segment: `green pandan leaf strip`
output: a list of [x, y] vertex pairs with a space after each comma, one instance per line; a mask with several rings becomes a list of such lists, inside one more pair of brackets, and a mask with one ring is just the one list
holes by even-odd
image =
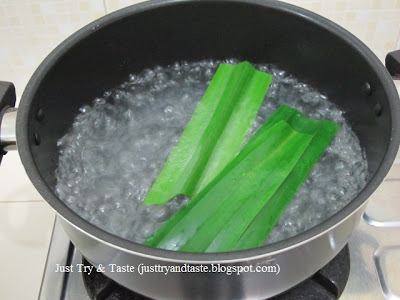
[[[246, 145], [237, 157], [230, 162], [217, 177], [212, 180], [197, 196], [169, 220], [151, 237], [144, 243], [148, 245], [173, 250], [204, 252], [209, 250], [214, 251], [225, 251], [230, 248], [252, 221], [259, 211], [272, 196], [292, 170], [312, 139], [310, 135], [297, 132], [290, 127], [286, 122], [282, 121], [261, 134], [261, 138], [248, 146]], [[244, 206], [249, 211], [235, 222], [230, 222]], [[227, 224], [231, 233], [221, 234]]]
[[[198, 196], [191, 200], [188, 204], [183, 207], [175, 214], [161, 227], [144, 243], [150, 246], [156, 246], [166, 234], [168, 232], [185, 216], [187, 212], [195, 206], [197, 202], [201, 199], [203, 195], [208, 193], [213, 186], [211, 183], [199, 193]], [[259, 139], [250, 145], [246, 145], [236, 158], [235, 157], [235, 162], [230, 162], [226, 168], [213, 180], [218, 181], [228, 174], [230, 170], [238, 164], [244, 159], [262, 143], [264, 142], [264, 138], [268, 137], [268, 132], [264, 131], [260, 139]], [[273, 142], [272, 138], [269, 142]], [[245, 165], [240, 166], [245, 168]]]
[[258, 111], [265, 96], [272, 79], [271, 75], [253, 70], [253, 75], [247, 84], [247, 88], [244, 88], [237, 101], [223, 132], [220, 136], [208, 161], [207, 169], [203, 172], [195, 191], [195, 195], [200, 191], [213, 179], [220, 173], [223, 169], [240, 151], [246, 139], [248, 133], [258, 113]]
[[236, 65], [221, 64], [218, 69], [202, 99], [199, 103], [190, 121], [184, 131], [178, 143], [169, 156], [160, 174], [154, 183], [143, 204], [163, 204], [178, 194], [183, 194], [193, 197], [199, 193], [239, 152], [244, 142], [272, 80], [271, 75], [258, 71], [248, 62], [243, 62]]
[[267, 204], [265, 205], [240, 238], [230, 250], [242, 250], [261, 246], [265, 241], [268, 235], [290, 202], [294, 197], [297, 191], [321, 156], [339, 128], [339, 124], [324, 120], [314, 120], [306, 118], [303, 114], [296, 110], [287, 106], [281, 106], [268, 120], [256, 134], [250, 142], [255, 142], [258, 136], [262, 134], [262, 130], [266, 130], [270, 127], [283, 120], [287, 122], [297, 131], [313, 135], [313, 139], [292, 171]]

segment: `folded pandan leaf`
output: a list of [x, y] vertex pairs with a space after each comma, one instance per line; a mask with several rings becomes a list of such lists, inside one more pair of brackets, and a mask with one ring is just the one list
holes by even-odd
[[[312, 140], [300, 159], [292, 171], [270, 200], [265, 205], [240, 238], [230, 250], [241, 250], [253, 248], [261, 246], [265, 241], [270, 232], [290, 202], [295, 196], [297, 191], [325, 150], [330, 143], [339, 128], [338, 124], [325, 120], [318, 120], [308, 119], [298, 111], [288, 106], [282, 105], [267, 121], [263, 126], [265, 129], [274, 125], [283, 120], [289, 123], [296, 131], [309, 134], [313, 136]], [[261, 133], [259, 130], [249, 143], [254, 142]]]
[[261, 127], [256, 137], [250, 141], [234, 159], [196, 196], [185, 206], [173, 216], [143, 244], [165, 249], [195, 252], [210, 252], [229, 251], [261, 210], [274, 194], [289, 175], [308, 146], [313, 136], [306, 133], [297, 132], [285, 121], [281, 121], [267, 128]]
[[170, 154], [161, 172], [152, 187], [143, 203], [148, 204], [162, 204], [180, 193], [190, 197], [194, 197], [238, 154], [257, 115], [260, 106], [266, 94], [273, 77], [266, 73], [258, 71], [248, 62], [243, 62], [236, 65], [220, 64], [209, 86], [177, 144]]

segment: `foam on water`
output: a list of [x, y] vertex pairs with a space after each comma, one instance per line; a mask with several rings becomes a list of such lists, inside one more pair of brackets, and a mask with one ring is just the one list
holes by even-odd
[[[83, 218], [103, 229], [126, 239], [141, 243], [148, 237], [166, 220], [189, 200], [184, 197], [178, 197], [161, 206], [145, 206], [141, 204], [162, 168], [169, 154], [177, 142], [221, 61], [206, 60], [192, 63], [177, 62], [170, 66], [144, 70], [138, 74], [131, 74], [126, 82], [93, 101], [92, 105], [82, 106], [69, 132], [59, 140], [59, 161], [56, 173], [56, 193], [69, 207]], [[272, 243], [297, 234], [318, 224], [334, 214], [352, 200], [367, 182], [367, 163], [357, 138], [343, 117], [342, 111], [316, 90], [271, 65], [259, 64], [257, 68], [273, 75], [274, 79], [250, 133], [249, 138], [281, 104], [286, 104], [299, 110], [309, 117], [330, 120], [339, 123], [341, 127], [331, 144], [276, 225], [265, 243]], [[228, 59], [227, 63], [238, 63]]]

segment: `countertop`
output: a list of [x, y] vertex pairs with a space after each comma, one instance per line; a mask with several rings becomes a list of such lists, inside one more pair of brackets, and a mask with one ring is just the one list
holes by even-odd
[[[34, 188], [25, 172], [16, 150], [7, 154], [3, 159], [0, 170], [1, 189], [0, 196], [0, 298], [9, 300], [16, 299], [20, 300], [31, 299], [37, 299], [41, 281], [53, 225], [55, 213]], [[92, 1], [77, 1], [77, 6], [82, 8], [77, 22], [70, 26], [64, 24], [58, 37], [41, 50], [37, 50], [37, 55], [32, 56], [33, 62], [25, 60], [21, 63], [28, 66], [28, 71], [24, 71], [22, 79], [16, 75], [12, 78], [0, 77], [1, 80], [11, 80], [16, 82], [18, 98], [19, 97], [30, 75], [47, 53], [64, 38], [81, 26], [113, 10], [140, 1], [104, 1], [101, 5]], [[372, 197], [393, 197], [400, 194], [400, 155], [385, 180]], [[319, 13], [324, 13], [324, 1], [304, 1], [304, 6], [309, 9], [314, 8]], [[39, 1], [12, 1], [6, 0], [4, 6], [0, 4], [0, 21], [4, 23], [4, 7], [8, 5], [12, 7], [16, 3], [30, 2], [35, 4]], [[0, 55], [3, 59], [10, 54], [2, 44], [0, 50]], [[350, 1], [330, 1], [339, 3], [336, 9], [342, 9], [341, 5]], [[389, 47], [400, 46], [399, 40], [396, 35], [396, 40]], [[400, 1], [393, 1], [393, 8], [400, 6]], [[379, 46], [375, 53], [379, 54], [384, 51]], [[53, 1], [59, 4], [68, 5], [65, 1]], [[45, 16], [44, 18], [43, 28], [48, 28]], [[396, 86], [400, 93], [400, 81], [396, 81]], [[87, 2], [90, 4], [89, 10], [85, 11]], [[0, 36], [9, 32], [2, 30]], [[299, 1], [286, 1], [297, 4]], [[15, 20], [9, 22], [14, 23], [22, 22]], [[52, 1], [42, 1], [41, 3], [49, 3]], [[398, 27], [400, 30], [400, 19], [399, 17]], [[332, 19], [339, 18], [335, 14]], [[320, 7], [315, 4], [322, 3]], [[54, 10], [60, 9], [54, 6]], [[88, 12], [85, 16], [82, 12]], [[373, 45], [368, 44], [374, 50]], [[381, 25], [375, 24], [376, 28]], [[330, 16], [327, 12], [325, 15]]]

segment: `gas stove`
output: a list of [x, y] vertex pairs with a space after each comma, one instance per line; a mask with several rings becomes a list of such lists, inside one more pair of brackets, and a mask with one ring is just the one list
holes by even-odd
[[[338, 299], [342, 300], [353, 299], [361, 300], [366, 299], [400, 299], [400, 288], [398, 284], [400, 277], [400, 209], [396, 199], [371, 199], [358, 228], [354, 233], [348, 244], [332, 261], [311, 277], [290, 290], [273, 298], [274, 300], [309, 299]], [[39, 300], [76, 300], [105, 299], [109, 300], [118, 299], [149, 299], [119, 285], [101, 273], [94, 272], [89, 275], [85, 272], [55, 272], [57, 264], [61, 266], [78, 265], [90, 267], [90, 263], [86, 261], [79, 251], [74, 247], [57, 219], [56, 219], [39, 297]]]

